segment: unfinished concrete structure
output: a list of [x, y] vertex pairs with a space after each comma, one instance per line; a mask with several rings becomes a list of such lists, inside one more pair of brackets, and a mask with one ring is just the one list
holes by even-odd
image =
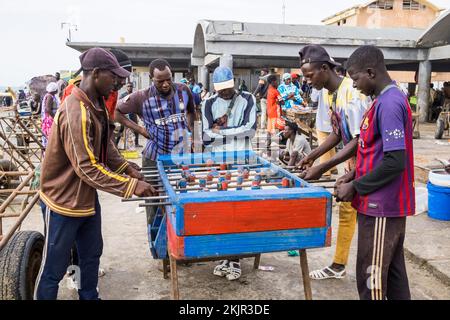
[[197, 25], [194, 34], [193, 45], [118, 44], [108, 43], [80, 43], [70, 42], [66, 44], [79, 51], [83, 51], [91, 47], [118, 48], [123, 50], [130, 56], [139, 79], [143, 79], [138, 87], [146, 87], [148, 83], [148, 64], [153, 58], [163, 57], [169, 60], [179, 78], [188, 72], [192, 72], [197, 75], [197, 81], [203, 83], [206, 87], [210, 87], [210, 79], [213, 69], [220, 64], [229, 66], [234, 69], [237, 85], [242, 80], [246, 81], [248, 87], [252, 89], [256, 87], [259, 68], [271, 68], [279, 73], [292, 68], [298, 68], [298, 53], [301, 48], [309, 44], [322, 44], [337, 61], [343, 62], [361, 45], [375, 45], [383, 50], [389, 70], [418, 72], [419, 97], [418, 103], [421, 114], [421, 121], [424, 121], [428, 106], [431, 72], [450, 72], [450, 10], [447, 10], [428, 30], [407, 28], [390, 28], [374, 29], [359, 27], [349, 27], [343, 28], [335, 26], [252, 23], [229, 21], [214, 21], [202, 20]]
[[371, 29], [359, 27], [352, 27], [342, 28], [334, 26], [300, 25], [248, 23], [228, 21], [200, 21], [195, 31], [194, 42], [192, 54], [192, 65], [198, 67], [198, 77], [202, 83], [207, 84], [211, 71], [219, 64], [226, 65], [238, 70], [242, 68], [282, 67], [287, 68], [298, 68], [298, 53], [301, 48], [310, 44], [321, 44], [337, 61], [344, 62], [360, 45], [375, 45], [383, 50], [389, 70], [418, 71], [419, 98], [418, 103], [421, 115], [421, 121], [425, 121], [430, 93], [429, 87], [432, 71], [450, 72], [450, 9], [425, 32], [420, 29], [396, 28]]
[[178, 80], [191, 69], [191, 58], [192, 46], [185, 44], [150, 44], [128, 43], [115, 43], [93, 42], [68, 42], [66, 45], [80, 52], [83, 52], [93, 47], [101, 47], [107, 49], [119, 49], [125, 52], [129, 57], [133, 64], [133, 79], [137, 88], [144, 88], [148, 86], [150, 81], [149, 76], [148, 67], [151, 61], [157, 58], [165, 58], [171, 65], [177, 79]]
[[321, 21], [326, 25], [345, 26], [356, 26], [372, 28], [401, 27], [421, 28], [426, 29], [437, 18], [443, 9], [439, 8], [429, 1], [423, 0], [372, 0], [363, 4], [354, 6], [345, 10], [339, 12]]

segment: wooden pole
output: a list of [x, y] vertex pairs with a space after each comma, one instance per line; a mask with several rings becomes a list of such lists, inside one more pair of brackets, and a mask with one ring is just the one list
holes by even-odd
[[309, 270], [307, 258], [307, 254], [305, 249], [300, 249], [299, 252], [300, 258], [300, 262], [302, 277], [304, 289], [305, 297], [306, 300], [312, 300], [312, 296], [311, 283], [309, 275]]
[[172, 300], [178, 300], [180, 299], [179, 294], [178, 280], [177, 267], [177, 262], [175, 258], [170, 254], [170, 250], [169, 252], [170, 268], [171, 277], [172, 293]]

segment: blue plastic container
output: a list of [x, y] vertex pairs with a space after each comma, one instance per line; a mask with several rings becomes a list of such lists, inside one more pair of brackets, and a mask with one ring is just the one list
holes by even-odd
[[428, 216], [431, 218], [444, 221], [450, 221], [450, 188], [438, 186], [434, 185], [429, 182], [427, 185], [428, 191]]

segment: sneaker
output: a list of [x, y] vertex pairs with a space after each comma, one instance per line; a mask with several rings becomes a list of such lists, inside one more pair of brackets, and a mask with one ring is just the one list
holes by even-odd
[[229, 261], [227, 260], [222, 260], [221, 263], [214, 268], [213, 274], [220, 277], [225, 277], [228, 273], [229, 265]]
[[228, 273], [226, 276], [227, 280], [231, 281], [239, 279], [241, 275], [241, 270], [240, 263], [238, 262], [230, 262], [229, 264]]

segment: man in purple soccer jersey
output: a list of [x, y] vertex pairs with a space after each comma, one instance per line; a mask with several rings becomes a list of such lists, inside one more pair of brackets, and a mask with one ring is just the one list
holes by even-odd
[[352, 205], [358, 212], [357, 284], [360, 299], [370, 300], [407, 300], [411, 299], [405, 263], [403, 246], [405, 235], [406, 217], [415, 214], [414, 168], [412, 134], [413, 132], [411, 110], [405, 95], [390, 77], [386, 68], [382, 51], [375, 46], [362, 46], [353, 53], [347, 62], [348, 72], [356, 87], [365, 95], [375, 97], [373, 104], [367, 111], [362, 121], [358, 145], [356, 169], [336, 182], [336, 196], [338, 201], [353, 201]]

